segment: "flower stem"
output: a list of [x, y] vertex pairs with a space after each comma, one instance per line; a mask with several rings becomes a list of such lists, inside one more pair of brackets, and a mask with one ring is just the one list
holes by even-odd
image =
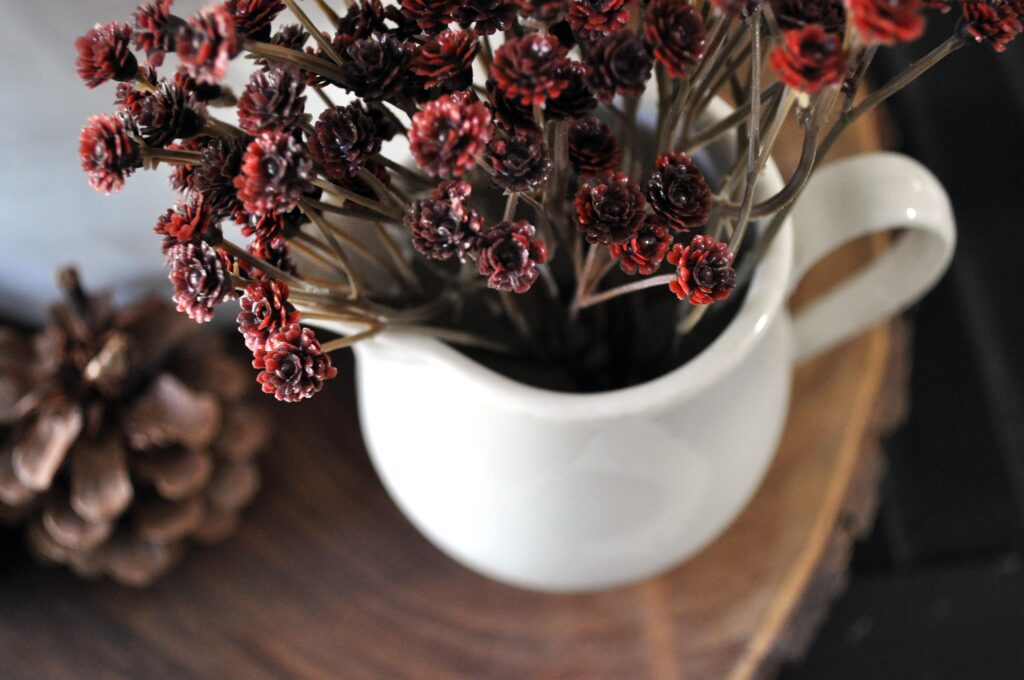
[[307, 31], [309, 32], [325, 54], [336, 64], [340, 65], [343, 63], [340, 56], [331, 43], [323, 34], [301, 8], [297, 4], [294, 0], [283, 0], [287, 6]]
[[316, 186], [343, 199], [351, 201], [362, 206], [370, 209], [384, 216], [398, 220], [403, 216], [400, 212], [373, 199], [366, 197], [337, 185], [325, 179], [314, 179], [310, 181]]
[[590, 295], [574, 304], [577, 308], [582, 309], [602, 303], [620, 296], [654, 287], [667, 285], [677, 278], [674, 273], [650, 277], [609, 289], [596, 294]]
[[512, 193], [508, 194], [504, 211], [502, 221], [511, 221], [514, 217], [520, 194], [517, 191]]
[[354, 300], [360, 298], [361, 288], [361, 283], [352, 266], [350, 261], [338, 242], [328, 223], [319, 212], [304, 200], [300, 200], [299, 206], [326, 238], [332, 249], [337, 260], [333, 266], [346, 277], [350, 285], [349, 299]]
[[316, 75], [335, 81], [340, 80], [340, 70], [335, 64], [321, 58], [296, 50], [273, 44], [248, 39], [243, 42], [243, 48], [252, 54], [266, 59], [291, 63]]
[[346, 348], [358, 342], [372, 337], [378, 334], [382, 329], [384, 325], [374, 322], [369, 322], [367, 330], [362, 331], [358, 333], [333, 340], [322, 344], [321, 349], [324, 353], [328, 353]]

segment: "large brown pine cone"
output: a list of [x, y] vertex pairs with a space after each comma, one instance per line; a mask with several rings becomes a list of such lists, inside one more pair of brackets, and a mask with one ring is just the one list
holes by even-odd
[[117, 311], [108, 296], [86, 296], [72, 271], [61, 274], [67, 300], [53, 308], [51, 325], [33, 337], [0, 328], [0, 520], [23, 525], [32, 554], [44, 562], [65, 564], [84, 577], [108, 576], [127, 585], [146, 586], [169, 569], [191, 541], [212, 542], [227, 538], [261, 481], [254, 458], [268, 437], [264, 419], [242, 399], [250, 390], [246, 367], [225, 351], [218, 336], [205, 332], [161, 301], [145, 301]]

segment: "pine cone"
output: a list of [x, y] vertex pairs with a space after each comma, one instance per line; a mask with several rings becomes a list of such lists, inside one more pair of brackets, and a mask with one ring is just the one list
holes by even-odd
[[513, 192], [522, 192], [531, 191], [547, 180], [552, 164], [546, 147], [541, 139], [527, 136], [515, 136], [510, 138], [493, 140], [488, 144], [485, 156], [494, 173], [491, 178], [493, 186]]
[[162, 301], [146, 301], [117, 312], [108, 296], [85, 296], [72, 271], [61, 276], [68, 300], [54, 308], [52, 325], [31, 339], [0, 329], [0, 518], [23, 525], [30, 549], [41, 562], [65, 564], [84, 577], [108, 576], [127, 585], [145, 586], [169, 569], [191, 541], [212, 542], [228, 537], [259, 485], [259, 472], [253, 460], [267, 434], [264, 418], [242, 400], [249, 379], [243, 364], [233, 362], [214, 337], [201, 332]]
[[574, 123], [569, 129], [568, 152], [569, 159], [576, 172], [583, 176], [594, 176], [618, 169], [621, 159], [621, 149], [618, 139], [609, 126], [595, 117]]
[[148, 146], [162, 147], [176, 139], [192, 137], [200, 131], [203, 125], [203, 119], [197, 110], [190, 105], [190, 98], [187, 93], [172, 82], [162, 81], [155, 92], [140, 99], [137, 106], [137, 112], [133, 119], [139, 134]]
[[370, 157], [380, 151], [382, 141], [377, 135], [377, 126], [375, 120], [358, 100], [346, 106], [327, 109], [321, 114], [308, 143], [309, 152], [314, 162], [322, 166], [330, 178], [336, 182], [342, 181], [358, 172]]
[[258, 71], [254, 72], [238, 100], [237, 107], [240, 127], [250, 134], [257, 135], [262, 132], [275, 130], [288, 131], [296, 126], [304, 118], [306, 99], [303, 93], [305, 88], [304, 78], [299, 69], [291, 65], [278, 64], [266, 71]]

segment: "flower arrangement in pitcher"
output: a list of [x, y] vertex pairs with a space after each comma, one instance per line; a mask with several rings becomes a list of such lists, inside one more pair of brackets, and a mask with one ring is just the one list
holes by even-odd
[[[392, 328], [428, 333], [460, 345], [566, 362], [594, 353], [598, 337], [637, 320], [627, 302], [641, 292], [672, 301], [671, 327], [676, 340], [697, 328], [707, 309], [729, 298], [775, 234], [820, 159], [849, 124], [965, 44], [984, 43], [999, 51], [1022, 31], [1024, 0], [491, 0], [351, 0], [344, 12], [326, 0], [229, 0], [186, 17], [174, 14], [171, 0], [156, 0], [138, 7], [128, 22], [98, 25], [77, 40], [78, 72], [90, 88], [116, 80], [115, 113], [90, 117], [79, 142], [83, 167], [96, 190], [116, 192], [136, 170], [166, 165], [181, 200], [155, 221], [178, 308], [199, 323], [210, 320], [217, 305], [234, 298], [242, 305], [237, 321], [263, 389], [285, 402], [308, 398], [337, 373], [328, 353]], [[916, 64], [862, 98], [857, 94], [877, 49], [921, 37], [928, 11], [960, 11], [958, 30]], [[794, 117], [804, 138], [800, 163], [775, 195], [759, 197], [756, 188], [784, 121]], [[735, 156], [713, 181], [698, 159], [703, 148], [732, 134]], [[221, 83], [233, 61], [248, 62], [252, 76], [237, 97]], [[303, 322], [337, 321], [354, 330], [347, 336], [322, 343]], [[732, 114], [709, 120], [705, 109], [722, 92], [737, 102]], [[645, 127], [641, 97], [650, 89], [653, 114]], [[243, 246], [221, 228], [232, 223], [240, 227]], [[759, 239], [747, 238], [752, 222], [765, 218]], [[287, 8], [295, 23], [277, 21]]]

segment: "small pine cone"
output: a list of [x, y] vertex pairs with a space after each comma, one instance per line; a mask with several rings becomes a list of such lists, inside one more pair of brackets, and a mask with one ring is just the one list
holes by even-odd
[[495, 139], [488, 144], [486, 154], [487, 162], [493, 170], [492, 181], [493, 186], [511, 192], [528, 192], [537, 188], [547, 180], [552, 165], [546, 145], [538, 138], [523, 136], [515, 136], [508, 139]]
[[374, 32], [369, 37], [355, 41], [346, 48], [340, 74], [341, 85], [359, 97], [372, 101], [377, 101], [389, 99], [401, 91], [412, 55], [411, 49], [403, 42], [389, 34]]
[[377, 138], [382, 142], [389, 141], [404, 131], [398, 120], [385, 105], [378, 103], [371, 102], [366, 104], [366, 111], [375, 124]]
[[[275, 45], [302, 52], [310, 38], [310, 34], [299, 24], [286, 24], [270, 36], [268, 43]], [[264, 71], [268, 70], [279, 62], [260, 57], [253, 61]], [[316, 78], [310, 78], [307, 73], [307, 79], [317, 83]]]
[[410, 67], [411, 72], [423, 80], [424, 87], [428, 89], [439, 88], [447, 92], [469, 89], [472, 84], [472, 65], [479, 48], [479, 42], [474, 36], [465, 31], [445, 30], [418, 48]]
[[705, 29], [699, 13], [689, 4], [675, 0], [652, 0], [648, 4], [644, 15], [643, 30], [644, 38], [656, 57], [665, 67], [670, 77], [680, 79], [685, 77], [686, 70], [692, 67], [703, 57], [705, 50]]
[[221, 235], [216, 216], [205, 200], [202, 194], [192, 193], [187, 199], [178, 201], [175, 207], [167, 211], [164, 215], [160, 217], [154, 230], [156, 234], [172, 238], [180, 243], [184, 243], [197, 240], [202, 240], [215, 244], [220, 240]]
[[727, 298], [736, 282], [736, 275], [732, 266], [734, 255], [725, 243], [717, 242], [708, 236], [696, 235], [688, 246], [675, 245], [667, 257], [668, 261], [677, 267], [676, 279], [669, 284], [670, 290], [676, 294], [679, 299], [697, 305], [709, 304]]
[[178, 32], [184, 27], [184, 22], [179, 18], [169, 13], [173, 0], [157, 0], [138, 7], [131, 17], [135, 26], [132, 41], [135, 48], [146, 53], [148, 62], [155, 67], [162, 65], [166, 53], [175, 51]]
[[224, 5], [231, 13], [234, 19], [236, 28], [240, 36], [262, 41], [266, 41], [270, 36], [271, 24], [276, 17], [285, 7], [284, 3], [279, 0], [226, 0]]
[[619, 171], [606, 176], [602, 182], [587, 184], [581, 187], [574, 200], [577, 226], [588, 242], [594, 245], [622, 244], [634, 237], [644, 222], [644, 210], [646, 202], [638, 184]]
[[535, 227], [525, 220], [500, 222], [486, 231], [483, 236], [483, 245], [479, 253], [478, 268], [480, 274], [488, 277], [488, 286], [493, 289], [521, 294], [527, 292], [539, 276], [538, 265], [544, 264], [547, 259], [547, 249], [542, 241], [534, 238], [536, 231]]
[[828, 33], [841, 33], [845, 26], [846, 12], [842, 0], [823, 0], [815, 2], [809, 2], [805, 0], [770, 0], [771, 8], [779, 26], [783, 31], [797, 29], [814, 24], [820, 24]]
[[924, 33], [925, 21], [922, 12], [923, 6], [921, 0], [845, 0], [849, 19], [857, 30], [864, 44], [873, 44], [878, 43], [888, 45], [916, 40]]
[[79, 151], [83, 169], [87, 174], [92, 187], [107, 194], [121, 189], [126, 178], [142, 165], [142, 154], [139, 144], [129, 136], [124, 121], [120, 118], [103, 114], [89, 118], [87, 125], [83, 127], [80, 137], [80, 146]]
[[192, 187], [203, 195], [212, 210], [219, 216], [231, 215], [242, 208], [234, 183], [235, 178], [241, 174], [243, 156], [251, 140], [247, 138], [233, 137], [212, 137], [201, 147], [201, 163], [192, 171]]
[[424, 33], [431, 34], [444, 30], [454, 19], [453, 14], [456, 3], [451, 0], [401, 0], [401, 14], [410, 21], [415, 22]]
[[609, 246], [611, 256], [619, 260], [620, 270], [629, 275], [650, 275], [656, 272], [661, 265], [672, 244], [673, 238], [669, 229], [661, 218], [656, 215], [647, 215], [638, 233], [631, 239], [622, 244], [613, 244]]
[[549, 25], [559, 22], [564, 18], [568, 10], [568, 0], [518, 0], [519, 11], [520, 15], [527, 18], [531, 18], [539, 22]]
[[391, 33], [395, 32], [386, 23], [389, 16], [388, 10], [384, 7], [380, 0], [357, 0], [349, 5], [345, 15], [340, 18], [336, 33], [333, 39], [333, 43], [336, 49], [344, 50], [354, 42], [368, 37], [375, 32], [384, 33]]
[[588, 84], [589, 76], [589, 67], [582, 62], [572, 61], [567, 65], [562, 67], [555, 77], [568, 83], [566, 87], [556, 99], [548, 100], [545, 107], [545, 114], [550, 120], [581, 119], [588, 115], [598, 104], [595, 94]]
[[477, 34], [488, 35], [509, 29], [515, 22], [518, 11], [516, 0], [462, 0], [455, 4], [452, 13], [453, 18], [464, 28], [468, 28], [472, 25]]
[[964, 20], [961, 29], [968, 39], [980, 43], [988, 43], [996, 52], [1003, 52], [1008, 44], [1024, 30], [1024, 0], [997, 2], [988, 2], [960, 0]]
[[495, 52], [491, 75], [499, 89], [509, 98], [516, 99], [524, 106], [543, 103], [548, 99], [556, 99], [569, 85], [564, 69], [569, 65], [567, 51], [554, 36], [542, 36], [538, 34], [531, 34], [521, 38], [515, 38], [507, 41]]
[[176, 139], [192, 137], [199, 133], [203, 125], [202, 115], [192, 106], [188, 94], [170, 81], [162, 81], [158, 86], [156, 91], [142, 98], [137, 104], [134, 122], [140, 137], [148, 146], [162, 147]]
[[241, 48], [237, 33], [233, 14], [223, 5], [210, 5], [201, 10], [187, 21], [186, 26], [179, 32], [176, 48], [179, 59], [190, 75], [198, 81], [206, 83], [219, 83], [226, 74], [229, 61], [239, 54]]
[[[536, 134], [538, 130], [533, 116], [531, 107], [522, 105], [518, 99], [509, 98], [497, 85], [493, 79], [488, 79], [485, 84], [488, 95], [488, 106], [498, 126], [509, 134]], [[552, 100], [549, 105], [558, 100]]]
[[[193, 190], [196, 166], [188, 163], [178, 163], [172, 165], [169, 177], [169, 183], [174, 190], [183, 194]], [[204, 136], [196, 136], [182, 141], [180, 144], [169, 144], [166, 148], [172, 150], [183, 150], [200, 152], [214, 139]], [[233, 186], [231, 190], [233, 195], [234, 191]]]
[[467, 91], [442, 96], [435, 100], [427, 103], [413, 116], [409, 134], [410, 151], [420, 167], [432, 176], [444, 178], [457, 178], [475, 166], [477, 157], [482, 153], [493, 132], [489, 109], [479, 101], [473, 101], [471, 93]]
[[304, 78], [297, 67], [292, 65], [276, 64], [266, 72], [260, 71], [254, 72], [238, 100], [237, 107], [240, 127], [251, 135], [256, 135], [269, 131], [288, 131], [297, 126], [305, 114], [306, 98], [303, 93], [305, 88]]
[[77, 75], [86, 82], [88, 87], [94, 88], [110, 80], [125, 81], [133, 79], [138, 72], [138, 61], [130, 49], [132, 30], [128, 24], [114, 22], [106, 25], [98, 24], [84, 35], [76, 39], [75, 44], [78, 54], [77, 63]]
[[231, 276], [231, 261], [226, 253], [203, 240], [175, 245], [168, 250], [166, 256], [170, 269], [168, 277], [172, 284], [174, 292], [173, 297], [179, 311], [183, 312], [199, 324], [212, 320], [214, 308], [232, 297], [233, 287]]
[[289, 288], [285, 282], [274, 279], [249, 284], [240, 298], [241, 313], [237, 317], [239, 331], [243, 336], [247, 348], [254, 353], [264, 349], [270, 335], [283, 328], [298, 323], [301, 314], [288, 302]]
[[642, 94], [650, 77], [653, 62], [642, 39], [633, 32], [628, 30], [620, 30], [595, 42], [587, 59], [591, 67], [590, 84], [601, 100], [607, 103], [612, 101], [616, 94], [638, 96]]
[[648, 181], [647, 188], [647, 195], [653, 210], [673, 228], [680, 231], [703, 226], [707, 221], [711, 205], [711, 191], [701, 170], [684, 153], [676, 152], [671, 154], [659, 156], [656, 161], [656, 170]]
[[277, 330], [270, 335], [262, 348], [254, 352], [253, 367], [262, 370], [256, 378], [265, 393], [272, 394], [278, 401], [297, 402], [310, 397], [321, 390], [325, 381], [336, 377], [337, 369], [333, 367], [329, 355], [322, 352], [320, 344], [311, 329], [302, 327], [296, 323]]
[[241, 172], [233, 181], [238, 196], [247, 212], [258, 214], [277, 212], [287, 212], [295, 208], [303, 194], [314, 188], [310, 181], [314, 174], [312, 161], [305, 146], [292, 135], [281, 132], [266, 132], [249, 144], [242, 158]]
[[780, 80], [793, 89], [812, 94], [827, 86], [841, 84], [846, 74], [846, 65], [842, 44], [842, 34], [828, 33], [819, 25], [811, 25], [802, 29], [786, 31], [783, 35], [783, 43], [774, 48], [769, 55], [769, 63], [779, 74]]
[[243, 236], [249, 237], [276, 245], [296, 235], [305, 220], [304, 214], [299, 208], [287, 213], [275, 213], [264, 215], [256, 215], [247, 213], [242, 210], [237, 211], [234, 216], [236, 223], [240, 225]]
[[381, 141], [377, 134], [377, 126], [373, 118], [360, 101], [355, 101], [347, 106], [328, 109], [321, 114], [308, 141], [308, 149], [313, 161], [322, 166], [328, 176], [335, 182], [341, 182], [358, 173], [368, 159], [380, 151]]
[[[284, 239], [266, 240], [257, 236], [248, 244], [247, 249], [252, 255], [284, 272], [291, 274], [297, 273], [298, 269], [291, 256], [291, 250], [288, 241]], [[252, 274], [254, 278], [261, 279], [267, 277], [261, 270], [255, 269]]]
[[588, 40], [594, 40], [603, 35], [609, 35], [626, 26], [629, 14], [628, 5], [632, 4], [631, 0], [570, 0], [567, 18], [573, 30]]
[[462, 181], [445, 181], [436, 186], [429, 199], [414, 200], [403, 222], [409, 229], [413, 247], [428, 259], [445, 260], [455, 257], [462, 261], [474, 254], [480, 244], [480, 234], [483, 224], [482, 217], [464, 203], [472, 191], [470, 185]]
[[214, 103], [225, 106], [233, 106], [238, 102], [229, 88], [218, 84], [198, 81], [189, 74], [187, 69], [182, 67], [175, 72], [174, 83], [194, 100], [198, 102], [209, 103]]
[[570, 162], [577, 173], [582, 176], [596, 176], [618, 169], [621, 161], [621, 148], [617, 138], [609, 126], [596, 118], [592, 118], [574, 122], [569, 130], [568, 141], [568, 155]]
[[[150, 92], [144, 91], [137, 88], [135, 82], [121, 82], [116, 85], [115, 91], [114, 104], [119, 108], [119, 112], [125, 113], [134, 118], [139, 112], [140, 105], [145, 98], [151, 96]], [[140, 70], [140, 75], [144, 77], [151, 83], [156, 82], [156, 70], [147, 67]]]

